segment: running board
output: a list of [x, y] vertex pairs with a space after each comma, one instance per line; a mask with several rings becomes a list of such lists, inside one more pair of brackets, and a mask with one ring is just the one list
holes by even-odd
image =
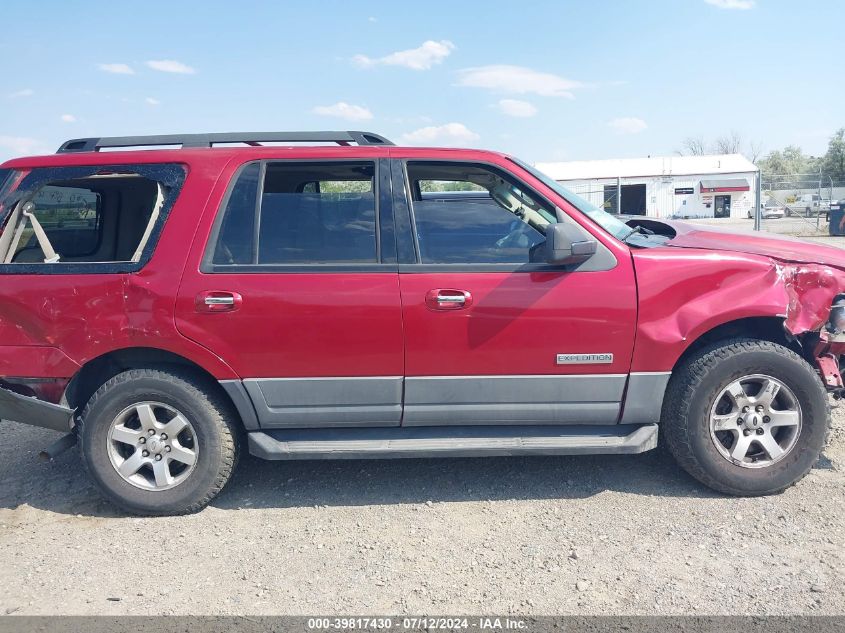
[[536, 455], [631, 454], [639, 453], [655, 448], [657, 444], [657, 425], [565, 426], [462, 426], [319, 429], [300, 429], [257, 431], [248, 434], [250, 453], [260, 458], [271, 460], [313, 459], [370, 459], [416, 457], [458, 457]]

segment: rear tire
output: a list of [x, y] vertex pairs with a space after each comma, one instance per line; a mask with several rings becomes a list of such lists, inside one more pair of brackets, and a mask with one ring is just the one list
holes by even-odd
[[[675, 371], [669, 385], [664, 403], [661, 424], [668, 447], [680, 465], [697, 480], [720, 492], [741, 496], [755, 496], [779, 493], [804, 477], [818, 460], [830, 426], [830, 412], [826, 390], [816, 372], [807, 362], [792, 350], [772, 342], [749, 339], [732, 339], [706, 347], [691, 356]], [[767, 397], [767, 384], [775, 394], [773, 402], [762, 409]]]
[[236, 465], [238, 454], [238, 435], [235, 425], [236, 413], [214, 383], [180, 370], [133, 369], [118, 374], [101, 386], [89, 401], [82, 414], [78, 430], [83, 463], [103, 495], [117, 506], [131, 513], [146, 515], [170, 515], [196, 512], [206, 506], [227, 483]]

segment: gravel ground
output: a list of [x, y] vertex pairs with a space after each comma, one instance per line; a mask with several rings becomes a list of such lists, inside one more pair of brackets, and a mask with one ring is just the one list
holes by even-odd
[[53, 433], [0, 421], [0, 614], [429, 614], [438, 613], [615, 614], [845, 614], [845, 412], [837, 410], [830, 444], [819, 464], [799, 485], [776, 497], [752, 499], [729, 498], [711, 492], [680, 472], [668, 456], [656, 451], [638, 456], [267, 463], [248, 457], [242, 461], [232, 482], [212, 506], [194, 516], [150, 519], [122, 516], [100, 499], [84, 475], [74, 451], [47, 465], [35, 459]]

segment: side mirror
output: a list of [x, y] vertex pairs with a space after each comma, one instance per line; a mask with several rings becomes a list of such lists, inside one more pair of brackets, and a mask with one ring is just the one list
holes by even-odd
[[597, 242], [591, 235], [575, 224], [567, 222], [565, 223], [557, 223], [548, 225], [546, 232], [545, 251], [545, 259], [547, 263], [558, 264], [577, 264], [586, 261], [597, 252]]

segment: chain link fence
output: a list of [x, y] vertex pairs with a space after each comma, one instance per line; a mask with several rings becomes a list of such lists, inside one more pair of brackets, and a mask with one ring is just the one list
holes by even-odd
[[761, 216], [760, 228], [764, 231], [793, 235], [827, 235], [829, 231], [829, 220], [831, 203], [845, 198], [845, 181], [837, 180], [819, 173], [811, 174], [777, 175], [764, 175], [761, 181]]
[[[798, 236], [816, 236], [829, 234], [829, 214], [832, 201], [845, 200], [845, 180], [837, 180], [817, 172], [812, 174], [784, 175], [762, 175], [760, 193], [762, 214], [759, 229], [768, 232]], [[563, 182], [569, 190], [612, 214], [645, 214], [646, 188], [641, 179], [606, 179], [584, 182]], [[666, 193], [649, 188], [649, 196], [662, 217], [674, 217], [691, 221], [748, 230], [755, 227], [756, 193], [753, 186], [747, 208], [729, 218], [699, 217], [694, 215], [684, 215], [679, 212], [670, 188]], [[641, 196], [630, 190], [632, 184], [642, 188]], [[623, 192], [621, 205], [618, 200], [619, 192]]]

